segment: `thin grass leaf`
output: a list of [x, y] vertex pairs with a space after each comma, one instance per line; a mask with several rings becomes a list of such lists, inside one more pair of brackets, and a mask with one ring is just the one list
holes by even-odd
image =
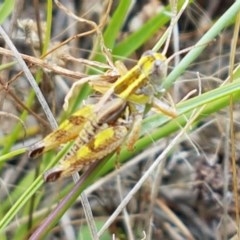
[[120, 1], [118, 5], [116, 10], [114, 12], [113, 16], [112, 16], [110, 21], [103, 35], [106, 46], [111, 49], [113, 48], [118, 37], [119, 33], [125, 22], [130, 9], [132, 4], [132, 1], [130, 0], [126, 0], [124, 1]]
[[12, 12], [14, 8], [15, 4], [15, 0], [5, 0], [4, 3], [1, 4], [0, 9], [0, 24], [4, 23], [4, 22], [7, 18]]
[[117, 56], [126, 57], [133, 53], [133, 52], [141, 46], [149, 39], [160, 29], [170, 20], [170, 16], [166, 14], [166, 9], [163, 9], [160, 13], [152, 18], [148, 21], [138, 30], [127, 37], [117, 45], [113, 49], [113, 55]]

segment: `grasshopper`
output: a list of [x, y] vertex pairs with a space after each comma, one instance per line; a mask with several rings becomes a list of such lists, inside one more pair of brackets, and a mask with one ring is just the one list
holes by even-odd
[[130, 150], [137, 139], [141, 121], [144, 112], [140, 113], [136, 108], [136, 104], [143, 105], [150, 105], [158, 111], [160, 111], [169, 116], [175, 117], [175, 112], [164, 105], [156, 97], [159, 91], [159, 81], [163, 76], [166, 69], [164, 56], [160, 54], [149, 51], [143, 55], [135, 66], [125, 74], [117, 79], [114, 83], [107, 83], [102, 86], [97, 82], [89, 82], [95, 91], [99, 92], [102, 96], [98, 102], [94, 104], [89, 104], [81, 108], [61, 124], [58, 129], [51, 133], [42, 140], [29, 147], [29, 157], [36, 157], [49, 150], [69, 141], [76, 139], [68, 153], [63, 158], [57, 166], [47, 171], [44, 175], [45, 181], [54, 181], [62, 177], [66, 177], [77, 171], [80, 171], [83, 167], [103, 158], [109, 154], [117, 150], [127, 138], [127, 140]]
[[[166, 58], [162, 54], [151, 51], [146, 51], [135, 66], [124, 74], [113, 83], [108, 82], [101, 80], [96, 80], [92, 81], [88, 79], [87, 81], [92, 88], [99, 93], [104, 94], [106, 100], [112, 96], [116, 96], [129, 102], [142, 105], [149, 104], [152, 106], [155, 111], [164, 113], [168, 116], [172, 117], [176, 117], [174, 110], [159, 100], [156, 96], [161, 92], [160, 85], [161, 80], [165, 77], [167, 69]], [[85, 80], [81, 83], [80, 79], [79, 83], [73, 84], [73, 86], [65, 98], [65, 108], [67, 108], [69, 99], [73, 91], [73, 88], [86, 82]], [[101, 101], [104, 103], [104, 100]]]

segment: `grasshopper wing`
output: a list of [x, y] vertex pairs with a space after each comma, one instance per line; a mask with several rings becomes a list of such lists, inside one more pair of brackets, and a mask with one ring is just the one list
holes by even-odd
[[50, 169], [44, 173], [44, 177], [45, 181], [50, 182], [56, 181], [60, 178], [69, 176], [75, 172], [80, 170], [84, 167], [104, 158], [106, 156], [114, 152], [118, 148], [119, 148], [125, 139], [128, 133], [127, 126], [112, 126], [102, 130], [95, 135], [88, 143], [84, 145], [74, 154], [66, 158], [53, 168]]

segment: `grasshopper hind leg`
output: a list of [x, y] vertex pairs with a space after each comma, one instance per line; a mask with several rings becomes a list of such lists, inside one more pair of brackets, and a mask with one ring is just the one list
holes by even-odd
[[96, 134], [90, 141], [80, 147], [76, 152], [72, 153], [65, 158], [56, 166], [50, 169], [44, 173], [44, 180], [48, 182], [53, 182], [61, 178], [67, 177], [71, 175], [75, 172], [80, 171], [83, 167], [91, 165], [93, 163], [102, 159], [110, 154], [114, 153], [122, 144], [125, 140], [129, 130], [127, 125], [116, 125], [114, 126], [109, 126], [105, 129], [103, 129]]

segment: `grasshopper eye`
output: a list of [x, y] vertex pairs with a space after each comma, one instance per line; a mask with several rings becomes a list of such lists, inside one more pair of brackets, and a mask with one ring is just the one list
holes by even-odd
[[151, 76], [151, 83], [154, 85], [156, 85], [160, 83], [166, 75], [167, 71], [167, 67], [166, 62], [159, 59], [157, 59], [156, 61], [155, 59], [153, 66]]
[[156, 60], [154, 64], [154, 70], [158, 76], [162, 78], [166, 76], [167, 70], [167, 66], [165, 61], [157, 60]]

